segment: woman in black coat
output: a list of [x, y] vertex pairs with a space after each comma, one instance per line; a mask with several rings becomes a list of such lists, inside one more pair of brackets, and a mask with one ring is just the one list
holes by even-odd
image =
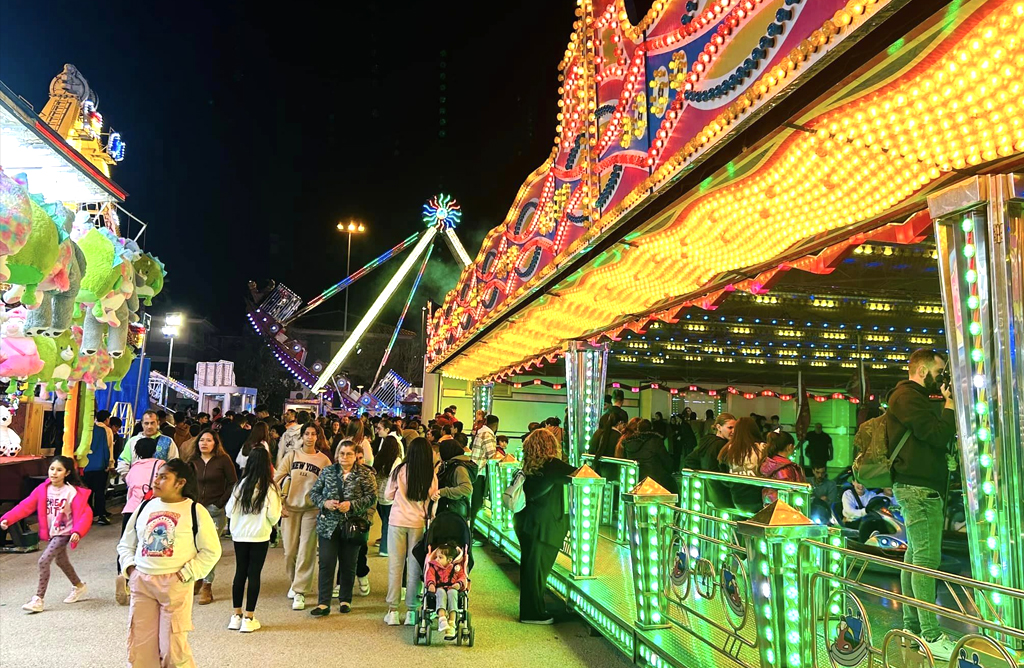
[[663, 436], [652, 429], [652, 424], [649, 420], [641, 419], [638, 425], [636, 433], [624, 439], [623, 444], [624, 457], [638, 462], [638, 479], [642, 481], [646, 478], [651, 478], [671, 493], [678, 494], [678, 486], [673, 476], [672, 458], [665, 446]]
[[523, 446], [523, 472], [527, 475], [524, 483], [525, 507], [514, 517], [514, 526], [521, 550], [520, 577], [520, 622], [528, 624], [552, 624], [555, 620], [547, 611], [544, 601], [547, 577], [551, 571], [569, 528], [570, 519], [565, 500], [564, 489], [575, 469], [561, 459], [561, 447], [552, 433], [545, 429], [537, 429], [526, 437]]

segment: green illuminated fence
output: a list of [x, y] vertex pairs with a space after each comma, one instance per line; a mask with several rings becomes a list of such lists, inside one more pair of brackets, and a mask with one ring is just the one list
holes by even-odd
[[602, 505], [601, 525], [614, 528], [614, 541], [620, 544], [626, 544], [628, 540], [628, 533], [626, 521], [625, 509], [622, 499], [622, 495], [632, 489], [639, 483], [638, 476], [638, 463], [634, 460], [627, 459], [602, 457], [599, 464], [595, 464], [595, 456], [585, 453], [582, 457], [583, 463], [591, 467], [601, 469], [602, 474], [607, 472], [607, 483], [604, 489], [604, 499]]

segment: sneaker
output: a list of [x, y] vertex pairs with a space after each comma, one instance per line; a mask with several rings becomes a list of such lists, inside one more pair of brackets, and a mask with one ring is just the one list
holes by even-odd
[[457, 624], [448, 624], [447, 629], [444, 634], [444, 639], [448, 641], [455, 640], [457, 636], [458, 632], [458, 628]]
[[303, 594], [295, 593], [293, 597], [292, 610], [305, 610], [305, 598]]
[[521, 619], [520, 622], [524, 624], [537, 625], [554, 625], [554, 618], [548, 618], [546, 619], [539, 620], [527, 619]]
[[407, 626], [416, 626], [416, 619], [414, 611], [408, 611], [405, 618], [404, 625]]
[[32, 613], [41, 612], [44, 608], [44, 600], [36, 595], [31, 600], [22, 606], [22, 609]]
[[347, 613], [351, 612], [352, 608], [351, 604], [348, 602], [341, 602], [339, 605], [339, 613]]
[[295, 592], [290, 588], [287, 594], [287, 598], [290, 599], [294, 599], [295, 595]]
[[74, 586], [70, 594], [62, 601], [66, 604], [71, 604], [83, 599], [87, 593], [87, 585], [84, 583]]
[[932, 641], [925, 640], [924, 643], [928, 648], [933, 658], [937, 661], [948, 661], [952, 655], [956, 645], [950, 638], [945, 635], [941, 635], [936, 640]]
[[399, 621], [399, 616], [397, 610], [390, 610], [384, 617], [384, 622], [389, 626], [398, 626], [400, 622]]
[[95, 522], [96, 524], [102, 526], [108, 526], [111, 524], [109, 518], [105, 516], [96, 519]]
[[115, 586], [115, 599], [118, 604], [122, 606], [128, 605], [130, 598], [130, 592], [128, 585], [127, 579], [122, 573], [116, 577]]
[[357, 577], [358, 585], [358, 592], [360, 596], [368, 596], [370, 593], [370, 582], [368, 577]]
[[313, 608], [310, 612], [310, 614], [315, 617], [324, 617], [330, 614], [330, 607], [318, 607]]
[[242, 620], [240, 631], [242, 633], [250, 633], [259, 630], [261, 626], [260, 622], [254, 618], [249, 618], [247, 617]]
[[383, 557], [387, 557], [389, 556], [387, 551], [379, 551], [378, 554], [378, 556]]
[[336, 599], [339, 598], [340, 594], [340, 586], [336, 584], [333, 588], [332, 593], [332, 598]]
[[449, 629], [449, 625], [448, 620], [446, 616], [441, 613], [438, 618], [438, 623], [437, 628], [438, 632], [443, 632]]
[[230, 619], [229, 623], [227, 627], [228, 630], [236, 631], [240, 629], [242, 625], [243, 620], [242, 616], [237, 614], [233, 614]]

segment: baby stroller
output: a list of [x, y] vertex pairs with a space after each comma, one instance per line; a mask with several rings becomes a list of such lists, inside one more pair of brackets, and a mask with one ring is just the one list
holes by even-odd
[[[423, 540], [414, 549], [414, 555], [421, 563], [424, 576], [424, 594], [414, 633], [414, 644], [430, 645], [434, 622], [436, 618], [436, 596], [426, 591], [426, 560], [436, 547], [450, 540], [462, 548], [462, 566], [466, 569], [467, 579], [473, 565], [471, 529], [464, 518], [454, 512], [441, 512], [430, 522]], [[473, 647], [475, 639], [475, 631], [472, 625], [472, 616], [468, 609], [468, 593], [460, 590], [458, 598], [458, 611], [455, 624], [455, 639], [458, 646], [464, 644]]]

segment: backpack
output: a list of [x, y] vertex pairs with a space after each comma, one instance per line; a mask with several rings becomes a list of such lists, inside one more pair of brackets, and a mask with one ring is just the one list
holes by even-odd
[[521, 469], [515, 473], [510, 485], [504, 491], [502, 495], [502, 506], [514, 514], [516, 514], [523, 510], [525, 506], [525, 496], [524, 485], [526, 476]]
[[858, 429], [854, 438], [854, 446], [858, 453], [855, 458], [852, 467], [854, 479], [868, 488], [891, 488], [893, 483], [891, 469], [895, 460], [911, 434], [911, 429], [907, 428], [891, 455], [888, 454], [887, 417], [883, 415], [863, 422]]
[[[193, 500], [191, 507], [192, 530], [194, 546], [198, 553], [197, 535], [198, 533], [198, 523], [196, 507], [197, 502]], [[137, 516], [141, 516], [143, 510], [152, 498], [152, 497], [144, 500], [136, 510]]]

